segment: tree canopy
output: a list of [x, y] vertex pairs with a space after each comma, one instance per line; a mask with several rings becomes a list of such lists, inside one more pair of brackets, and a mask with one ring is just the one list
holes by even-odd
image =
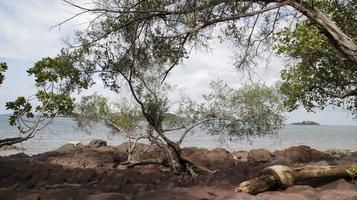
[[[301, 104], [310, 111], [315, 107], [323, 108], [330, 104], [343, 107], [352, 112], [356, 117], [357, 99], [357, 63], [348, 59], [341, 54], [329, 40], [325, 31], [316, 26], [309, 20], [305, 20], [298, 23], [293, 27], [286, 28], [278, 34], [279, 43], [276, 47], [277, 53], [287, 56], [289, 59], [286, 66], [281, 72], [281, 76], [284, 81], [281, 88], [286, 97], [286, 104], [290, 109], [294, 109]], [[330, 2], [316, 2], [336, 23], [356, 44], [357, 41], [357, 15], [356, 11], [357, 5], [357, 1], [332, 1]]]
[[[272, 0], [267, 1], [261, 0], [247, 1], [199, 0], [170, 1], [164, 0], [137, 1], [101, 0], [94, 1], [92, 6], [82, 6], [68, 0], [64, 1], [80, 10], [77, 14], [91, 13], [96, 16], [87, 30], [78, 33], [76, 43], [88, 50], [95, 45], [97, 52], [109, 52], [115, 45], [121, 55], [139, 42], [142, 47], [156, 49], [155, 55], [161, 56], [162, 61], [169, 61], [172, 65], [167, 65], [161, 78], [164, 79], [171, 69], [183, 59], [190, 55], [190, 50], [203, 48], [207, 47], [209, 41], [215, 38], [223, 40], [230, 40], [236, 48], [235, 65], [237, 69], [251, 69], [258, 64], [260, 59], [265, 58], [275, 45], [276, 54], [282, 54], [288, 57], [290, 61], [282, 72], [283, 85], [282, 90], [286, 95], [286, 105], [291, 109], [295, 109], [298, 105], [302, 105], [310, 111], [317, 106], [321, 108], [328, 104], [343, 106], [352, 111], [356, 108], [355, 100], [357, 51], [356, 38], [356, 1], [352, 0], [337, 1], [333, 0]], [[128, 31], [135, 31], [130, 40], [125, 39]]]

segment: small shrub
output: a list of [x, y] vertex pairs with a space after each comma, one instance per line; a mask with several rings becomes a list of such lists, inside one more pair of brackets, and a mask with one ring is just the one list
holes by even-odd
[[351, 177], [351, 181], [354, 185], [354, 179], [357, 175], [357, 168], [352, 168], [354, 167], [350, 168], [346, 170], [347, 174]]

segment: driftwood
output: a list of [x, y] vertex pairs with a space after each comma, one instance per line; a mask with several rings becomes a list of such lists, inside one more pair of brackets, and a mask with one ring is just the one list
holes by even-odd
[[236, 189], [237, 192], [243, 192], [252, 194], [256, 194], [262, 192], [275, 188], [286, 188], [293, 185], [298, 182], [310, 179], [317, 178], [321, 178], [348, 177], [346, 170], [350, 168], [357, 168], [357, 164], [356, 166], [313, 166], [309, 165], [301, 167], [290, 167], [283, 165], [275, 165], [266, 168], [255, 178], [242, 182]]

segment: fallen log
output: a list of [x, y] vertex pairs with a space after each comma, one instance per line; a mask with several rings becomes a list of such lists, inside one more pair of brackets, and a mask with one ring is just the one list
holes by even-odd
[[315, 166], [309, 165], [301, 167], [290, 167], [283, 165], [274, 165], [264, 169], [258, 176], [252, 179], [243, 182], [236, 188], [236, 192], [243, 192], [251, 194], [255, 194], [276, 188], [286, 188], [295, 184], [295, 183], [309, 179], [318, 178], [335, 178], [342, 177], [340, 178], [348, 177], [347, 169], [353, 168], [357, 168], [357, 165], [353, 166]]

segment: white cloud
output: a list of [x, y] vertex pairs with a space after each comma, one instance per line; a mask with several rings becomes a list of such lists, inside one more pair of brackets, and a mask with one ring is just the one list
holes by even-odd
[[81, 26], [74, 27], [73, 24], [79, 24], [87, 21], [88, 15], [81, 18], [77, 18], [63, 26], [51, 29], [50, 28], [71, 16], [72, 16], [75, 11], [72, 7], [67, 6], [61, 1], [57, 0], [53, 1], [43, 0], [13, 0], [11, 1], [5, 1], [0, 4], [0, 35], [1, 39], [0, 52], [1, 57], [12, 59], [33, 60], [37, 60], [45, 56], [53, 56], [57, 54], [63, 45], [61, 40], [65, 35], [73, 32], [74, 28], [81, 28]]

